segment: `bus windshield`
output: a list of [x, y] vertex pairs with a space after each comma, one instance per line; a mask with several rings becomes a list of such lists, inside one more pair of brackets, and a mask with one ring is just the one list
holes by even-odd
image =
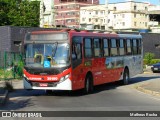
[[26, 67], [42, 67], [46, 68], [53, 67], [57, 67], [66, 66], [70, 64], [69, 45], [68, 43], [55, 43], [47, 44], [49, 43], [45, 44], [39, 43], [37, 44], [26, 44], [25, 48], [26, 54], [25, 52], [26, 56], [25, 63], [26, 63]]

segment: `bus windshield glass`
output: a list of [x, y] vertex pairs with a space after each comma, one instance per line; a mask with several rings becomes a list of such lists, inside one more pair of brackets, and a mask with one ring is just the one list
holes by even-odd
[[26, 67], [45, 67], [43, 68], [55, 67], [68, 66], [70, 64], [69, 45], [68, 43], [59, 43], [55, 42], [57, 43], [45, 44], [40, 43], [36, 44], [26, 44], [25, 48], [26, 54], [26, 60], [25, 58]]

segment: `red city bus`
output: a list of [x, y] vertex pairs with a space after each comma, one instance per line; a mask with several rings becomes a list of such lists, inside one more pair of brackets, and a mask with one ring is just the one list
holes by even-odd
[[36, 31], [28, 33], [26, 35], [24, 43], [25, 47], [25, 56], [24, 79], [24, 89], [41, 89], [45, 90], [49, 92], [53, 90], [73, 90], [84, 89], [84, 93], [89, 93], [93, 91], [93, 86], [115, 81], [122, 80], [124, 84], [128, 84], [129, 78], [142, 72], [142, 62], [143, 58], [142, 53], [142, 35], [121, 34], [99, 33], [89, 32], [85, 31], [65, 30], [56, 31]]

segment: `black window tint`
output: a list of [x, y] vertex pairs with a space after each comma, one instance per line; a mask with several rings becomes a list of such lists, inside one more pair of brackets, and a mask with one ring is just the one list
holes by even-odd
[[133, 53], [134, 55], [138, 54], [138, 50], [137, 41], [136, 39], [133, 39]]
[[122, 39], [120, 39], [120, 48], [124, 48], [124, 40]]
[[94, 39], [94, 56], [96, 57], [100, 57], [101, 56], [100, 53], [100, 39]]
[[129, 39], [127, 39], [127, 55], [131, 55], [132, 54], [131, 49], [131, 40]]
[[141, 39], [139, 39], [137, 40], [138, 46], [138, 54], [141, 54], [141, 52], [142, 48], [141, 50], [142, 46]]
[[111, 56], [115, 56], [118, 55], [117, 43], [116, 39], [111, 39]]
[[120, 39], [119, 44], [119, 51], [120, 55], [124, 55], [125, 54], [124, 47], [124, 40], [122, 39]]
[[116, 39], [111, 39], [111, 46], [112, 48], [116, 48], [117, 47], [116, 43]]
[[82, 37], [76, 36], [72, 38], [72, 60], [82, 59], [82, 43], [81, 45], [82, 41]]
[[104, 57], [109, 56], [108, 41], [108, 39], [103, 39], [103, 56], [106, 56]]
[[85, 57], [88, 58], [92, 57], [92, 48], [91, 39], [89, 38], [85, 38], [84, 42], [85, 44]]

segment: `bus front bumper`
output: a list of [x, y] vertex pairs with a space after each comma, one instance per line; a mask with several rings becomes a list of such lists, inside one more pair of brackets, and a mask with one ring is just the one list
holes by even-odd
[[72, 90], [72, 83], [70, 79], [69, 78], [65, 80], [62, 82], [57, 83], [55, 86], [47, 87], [34, 86], [34, 85], [25, 78], [23, 78], [23, 81], [24, 89], [33, 90], [31, 89], [44, 90]]

